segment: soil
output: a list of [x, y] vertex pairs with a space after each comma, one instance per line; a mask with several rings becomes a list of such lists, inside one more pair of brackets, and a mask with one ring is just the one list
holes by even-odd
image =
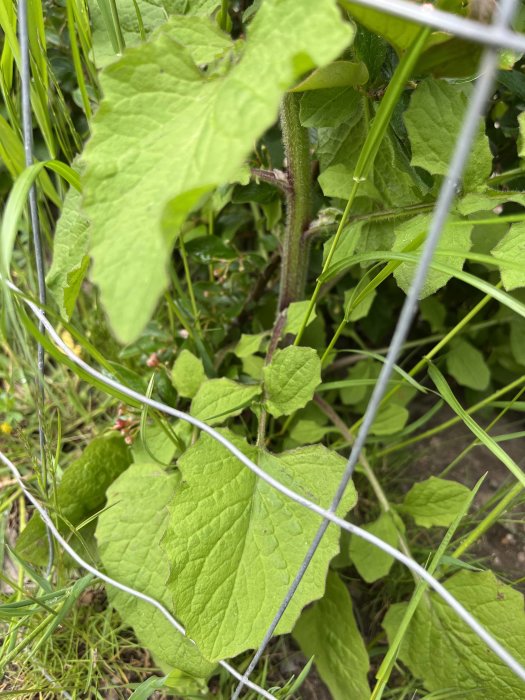
[[[482, 567], [492, 569], [504, 580], [525, 591], [525, 499], [519, 499], [502, 517], [464, 556], [465, 561], [474, 561]], [[448, 429], [445, 433], [434, 436], [419, 444], [407, 466], [402, 483], [407, 483], [407, 491], [412, 483], [425, 479], [432, 475], [437, 476], [473, 441], [473, 434], [462, 424], [457, 424]], [[506, 467], [482, 444], [470, 450], [445, 478], [454, 479], [472, 488], [485, 473], [486, 477], [480, 488], [471, 509], [472, 514], [489, 502], [503, 484], [514, 484], [515, 480]], [[515, 414], [499, 422], [492, 435], [508, 434], [525, 429], [525, 420], [522, 414]], [[521, 468], [525, 468], [525, 442], [518, 439], [501, 443], [505, 450]], [[439, 424], [454, 415], [442, 410], [439, 414]]]

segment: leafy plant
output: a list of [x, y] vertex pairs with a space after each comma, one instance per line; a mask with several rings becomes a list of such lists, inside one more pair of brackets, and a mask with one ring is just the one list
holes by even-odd
[[[86, 361], [99, 364], [107, 375], [156, 400], [156, 409], [107, 401], [96, 420], [96, 436], [63, 471], [60, 432], [48, 422], [48, 441], [58, 443], [46, 505], [62, 533], [110, 576], [158, 600], [184, 623], [188, 637], [178, 636], [165, 618], [143, 601], [108, 588], [109, 601], [165, 675], [139, 684], [133, 697], [146, 697], [160, 687], [187, 697], [216, 695], [209, 684], [218, 674], [217, 662], [244, 655], [259, 645], [320, 527], [319, 517], [265, 483], [208, 434], [158, 411], [159, 401], [213, 427], [241, 453], [284, 486], [329, 509], [345, 468], [344, 452], [352, 444], [380, 370], [404, 296], [408, 292], [469, 99], [481, 49], [454, 37], [344, 0], [170, 1], [161, 6], [146, 0], [89, 3], [89, 17], [82, 2], [66, 0], [69, 63], [54, 83], [45, 81], [59, 69], [32, 41], [38, 165], [24, 172], [14, 109], [8, 99], [0, 121], [0, 153], [13, 186], [2, 225], [2, 262], [30, 282], [22, 202], [35, 182], [45, 232], [53, 231], [48, 314]], [[336, 511], [392, 546], [426, 564], [504, 645], [525, 635], [522, 595], [467, 553], [522, 494], [525, 474], [490, 430], [519, 400], [525, 383], [523, 267], [525, 192], [506, 183], [522, 184], [521, 65], [503, 56], [494, 100], [480, 129], [421, 294], [421, 308], [370, 432], [358, 470]], [[521, 697], [521, 682], [471, 633], [438, 596], [417, 585], [411, 603], [404, 602], [414, 583], [390, 554], [330, 526], [275, 632], [280, 653], [298, 645], [335, 698], [397, 698], [398, 688], [477, 698]], [[413, 472], [404, 485], [398, 455], [413, 456], [414, 445], [460, 422], [475, 439], [444, 471]], [[473, 447], [481, 445], [507, 468], [517, 484], [504, 483], [487, 503], [473, 506], [474, 486], [464, 477], [444, 478]], [[36, 513], [19, 535], [13, 557], [32, 573], [40, 588], [50, 586], [33, 567], [45, 566], [49, 552], [44, 524]], [[39, 336], [52, 357], [49, 373], [67, 362], [4, 289], [10, 313], [4, 335], [27, 342], [26, 332]], [[6, 36], [0, 67], [6, 96], [15, 92], [11, 74], [17, 49], [12, 16], [0, 16]], [[54, 125], [41, 101], [50, 83], [63, 110]], [[275, 697], [295, 694], [307, 674], [298, 673]], [[24, 417], [4, 392], [6, 424]], [[73, 562], [58, 558], [56, 580], [69, 576]], [[456, 14], [466, 14], [462, 2], [434, 3]], [[506, 113], [504, 148], [495, 124]], [[82, 370], [79, 377], [98, 390], [104, 386]], [[64, 95], [59, 83], [68, 76], [75, 86]], [[18, 628], [9, 630], [10, 660]], [[79, 408], [75, 390], [64, 400]], [[224, 698], [232, 687], [219, 676]], [[523, 644], [512, 649], [523, 662]]]

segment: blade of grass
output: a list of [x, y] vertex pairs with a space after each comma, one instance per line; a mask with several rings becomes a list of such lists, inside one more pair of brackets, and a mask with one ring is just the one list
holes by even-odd
[[[376, 457], [381, 457], [394, 452], [404, 449], [410, 445], [436, 435], [461, 421], [461, 416], [456, 416], [433, 428], [415, 437], [388, 447], [377, 453]], [[525, 374], [507, 385], [499, 389], [492, 394], [477, 403], [465, 411], [470, 415], [487, 406], [492, 405], [493, 401], [508, 392], [525, 384]]]
[[463, 408], [454, 395], [444, 376], [435, 364], [429, 364], [428, 372], [430, 377], [434, 383], [441, 396], [464, 423], [494, 456], [498, 458], [525, 488], [525, 474], [511, 457], [500, 446]]
[[[386, 655], [382, 662], [376, 675], [377, 682], [372, 692], [370, 700], [380, 700], [386, 687], [395, 664], [396, 658], [413, 616], [423, 595], [429, 587], [425, 581], [419, 581], [404, 614], [399, 627]], [[454, 534], [470, 507], [473, 500], [485, 477], [482, 477], [475, 486], [458, 515], [448, 529], [443, 539], [433, 557], [428, 568], [428, 572], [433, 575], [437, 569], [449, 545]]]
[[8, 278], [12, 253], [20, 220], [25, 209], [27, 198], [30, 190], [39, 174], [46, 168], [55, 172], [68, 181], [74, 187], [80, 191], [80, 183], [78, 174], [69, 166], [59, 161], [54, 160], [36, 163], [26, 168], [16, 180], [11, 190], [5, 209], [0, 231], [0, 270], [4, 278]]

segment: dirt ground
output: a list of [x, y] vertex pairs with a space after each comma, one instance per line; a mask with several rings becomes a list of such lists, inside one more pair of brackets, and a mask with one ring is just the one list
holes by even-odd
[[[525, 592], [525, 498], [504, 514], [498, 523], [493, 526], [464, 557], [474, 559], [484, 567], [493, 569], [503, 580], [514, 583]], [[474, 513], [491, 499], [503, 483], [514, 484], [514, 478], [503, 464], [486, 448], [480, 445], [470, 450], [445, 478], [453, 479], [471, 487], [486, 473], [486, 477], [475, 499], [471, 512]], [[471, 443], [474, 437], [463, 424], [457, 424], [442, 434], [430, 438], [419, 445], [407, 470], [407, 475], [419, 481], [431, 475], [438, 475]], [[513, 433], [525, 429], [525, 418], [518, 413], [499, 422], [491, 434], [496, 435]], [[525, 439], [515, 439], [500, 444], [520, 467], [525, 468]], [[447, 414], [441, 414], [440, 422], [447, 419]]]

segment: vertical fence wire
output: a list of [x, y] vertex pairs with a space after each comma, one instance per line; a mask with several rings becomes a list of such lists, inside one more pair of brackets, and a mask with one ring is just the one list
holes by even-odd
[[[19, 0], [18, 7], [20, 58], [21, 104], [24, 156], [26, 168], [33, 164], [33, 138], [31, 96], [31, 66], [30, 55], [27, 0]], [[45, 364], [45, 355], [43, 346], [38, 341], [37, 346], [36, 404], [37, 408], [41, 479], [43, 488], [47, 494], [48, 482], [46, 456], [46, 443], [44, 423], [45, 388], [44, 382]], [[39, 217], [36, 186], [32, 184], [28, 195], [34, 257], [37, 277], [38, 293], [38, 298], [41, 305], [46, 305], [46, 287], [44, 267], [44, 259]], [[49, 555], [46, 570], [46, 577], [50, 574], [52, 568], [54, 555], [54, 541], [49, 530], [47, 536], [49, 548]], [[44, 334], [44, 328], [41, 322], [38, 329]]]
[[[212, 428], [184, 413], [137, 393], [95, 370], [78, 358], [63, 342], [40, 308], [28, 299], [23, 298], [37, 318], [40, 332], [47, 331], [55, 343], [78, 365], [105, 384], [144, 404], [191, 423], [211, 435], [261, 478], [285, 495], [324, 518], [301, 567], [246, 672], [242, 675], [224, 661], [219, 663], [240, 682], [232, 697], [238, 698], [243, 686], [247, 686], [263, 697], [274, 698], [271, 694], [253, 682], [249, 678], [305, 572], [330, 522], [368, 541], [393, 556], [425, 580], [514, 672], [525, 682], [525, 670], [454, 598], [444, 587], [416, 562], [364, 530], [338, 517], [335, 512], [353, 472], [412, 321], [420, 291], [455, 194], [482, 113], [490, 94], [498, 58], [497, 49], [503, 47], [525, 52], [525, 37], [508, 30], [517, 0], [502, 0], [495, 22], [490, 27], [437, 10], [430, 4], [421, 5], [399, 0], [353, 0], [360, 4], [452, 33], [487, 45], [481, 64], [481, 74], [476, 84], [450, 166], [449, 173], [442, 186], [423, 253], [393, 336], [389, 351], [366, 411], [343, 476], [330, 508], [326, 510], [284, 486], [268, 475]], [[58, 532], [46, 510], [28, 490], [15, 466], [0, 452], [0, 459], [12, 472], [26, 496], [43, 518], [51, 543], [53, 538], [84, 568], [105, 582], [156, 607], [181, 634], [186, 631], [158, 601], [109, 577], [80, 558]], [[32, 163], [32, 133], [30, 95], [30, 62], [26, 0], [19, 0], [19, 25], [21, 57], [22, 109], [25, 159], [28, 166]], [[40, 305], [45, 304], [45, 282], [36, 193], [34, 186], [29, 193], [29, 200], [39, 292]], [[45, 474], [45, 438], [43, 426], [43, 388], [44, 352], [40, 343], [38, 349], [39, 391], [39, 435], [42, 467]], [[7, 280], [8, 285], [16, 294], [21, 292]]]

